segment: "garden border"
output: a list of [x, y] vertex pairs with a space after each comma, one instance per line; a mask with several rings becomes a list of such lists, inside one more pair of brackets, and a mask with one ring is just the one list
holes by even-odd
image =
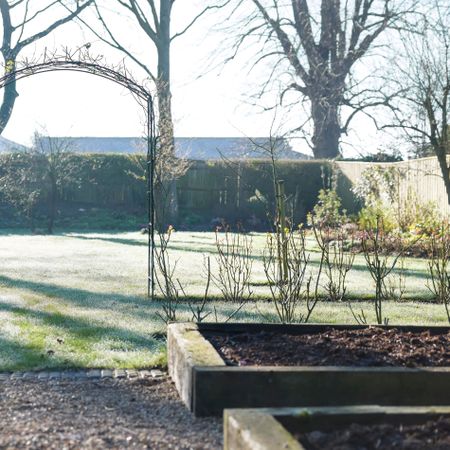
[[[220, 333], [236, 332], [277, 331], [294, 334], [317, 332], [331, 327], [339, 329], [362, 329], [364, 325], [305, 324], [297, 325], [253, 324], [211, 324], [176, 323], [168, 325], [168, 358], [169, 372], [184, 403], [197, 416], [221, 415], [224, 408], [336, 406], [370, 404], [408, 406], [450, 405], [450, 367], [431, 367], [415, 368], [393, 367], [292, 366], [253, 366], [235, 367], [227, 366], [216, 350], [202, 335], [201, 331], [214, 331]], [[379, 326], [386, 329], [395, 328], [407, 331], [422, 331], [429, 330], [433, 333], [450, 332], [450, 327], [438, 326]]]
[[331, 429], [355, 422], [359, 423], [370, 424], [386, 422], [393, 423], [417, 423], [428, 419], [432, 420], [442, 416], [450, 417], [450, 406], [444, 407], [382, 407], [373, 405], [373, 406], [334, 407], [312, 408], [246, 409], [232, 409], [224, 411], [224, 450], [252, 450], [256, 448], [260, 450], [277, 450], [282, 448], [288, 450], [304, 450], [302, 444], [293, 436], [289, 430], [303, 428], [301, 431], [307, 432], [319, 429]]

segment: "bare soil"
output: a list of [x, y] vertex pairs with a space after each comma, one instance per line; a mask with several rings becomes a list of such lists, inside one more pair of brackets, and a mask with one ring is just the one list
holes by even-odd
[[377, 450], [383, 449], [420, 450], [450, 450], [450, 418], [442, 418], [437, 421], [431, 421], [418, 425], [394, 425], [390, 424], [372, 425], [363, 425], [353, 424], [345, 429], [341, 429], [331, 432], [315, 431], [295, 436], [307, 450]]
[[297, 335], [263, 332], [255, 333], [235, 333], [226, 335], [222, 334], [205, 332], [205, 336], [225, 360], [228, 365], [297, 366], [303, 365], [310, 366], [330, 365], [337, 366], [356, 366], [365, 367], [378, 366], [429, 367], [450, 366], [450, 333], [433, 335], [428, 332], [407, 332], [396, 329], [385, 330], [375, 327], [370, 327], [359, 330], [338, 330], [331, 327], [326, 331], [314, 334]]
[[104, 379], [100, 380], [64, 381], [11, 380], [0, 383], [0, 449], [129, 449], [221, 449], [222, 428], [220, 419], [198, 419], [193, 417], [181, 402], [172, 384], [165, 379], [161, 381], [146, 379]]

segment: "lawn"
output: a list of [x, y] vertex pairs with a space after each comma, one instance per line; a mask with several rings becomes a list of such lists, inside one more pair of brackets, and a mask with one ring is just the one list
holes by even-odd
[[[1, 266], [0, 271], [0, 370], [21, 370], [57, 367], [100, 367], [131, 368], [165, 365], [164, 325], [157, 315], [161, 305], [146, 298], [146, 236], [139, 233], [71, 233], [48, 236], [2, 233], [0, 237]], [[426, 286], [426, 260], [407, 260], [407, 295], [410, 300], [401, 303], [387, 302], [384, 310], [391, 323], [413, 323], [446, 324], [444, 306], [411, 300], [430, 296]], [[178, 260], [178, 276], [191, 296], [201, 296], [204, 286], [202, 274], [204, 257], [210, 255], [213, 267], [216, 252], [213, 233], [176, 232], [172, 240], [173, 258]], [[374, 320], [370, 300], [373, 285], [364, 269], [363, 257], [358, 256], [349, 280], [349, 289], [353, 297], [366, 299], [356, 304], [357, 309], [363, 308], [370, 320]], [[354, 322], [346, 305], [321, 302], [311, 317], [313, 322]], [[260, 298], [267, 298], [268, 288], [264, 284], [262, 265], [262, 251], [265, 235], [254, 235], [254, 292]], [[275, 318], [272, 305], [265, 300], [246, 305], [237, 316], [235, 320], [254, 321]], [[214, 306], [220, 318], [224, 318], [234, 307], [218, 300], [219, 291], [212, 287], [210, 309]], [[182, 304], [179, 315], [181, 319], [189, 319], [189, 308]], [[311, 244], [313, 262], [317, 261], [318, 255]]]

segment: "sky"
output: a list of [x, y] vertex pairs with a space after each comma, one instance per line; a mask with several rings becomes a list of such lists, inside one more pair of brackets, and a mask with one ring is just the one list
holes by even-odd
[[[274, 120], [283, 123], [284, 129], [295, 126], [298, 122], [301, 112], [293, 111], [288, 114], [278, 111], [275, 120], [273, 112], [263, 113], [248, 102], [249, 94], [255, 91], [255, 86], [264, 78], [266, 66], [249, 72], [248, 55], [244, 53], [226, 65], [220, 63], [229, 52], [222, 47], [226, 32], [217, 30], [221, 18], [217, 13], [203, 19], [191, 31], [172, 43], [172, 80], [173, 110], [176, 136], [193, 137], [268, 136]], [[19, 96], [11, 119], [2, 136], [29, 146], [34, 132], [38, 131], [57, 136], [141, 136], [145, 131], [143, 113], [133, 97], [123, 88], [111, 82], [87, 74], [60, 72], [33, 76], [18, 83]], [[122, 55], [117, 54], [77, 24], [68, 24], [28, 49], [22, 56], [40, 55], [46, 49], [68, 47], [74, 49], [90, 42], [92, 55], [103, 55], [108, 62], [116, 62], [122, 60]], [[155, 58], [150, 43], [140, 36], [133, 25], [124, 15], [112, 10], [107, 17], [117, 34], [124, 42], [134, 44], [133, 51], [151, 63]], [[360, 134], [353, 133], [347, 138], [343, 148], [346, 156], [375, 152], [380, 144], [380, 137], [367, 120], [362, 119], [356, 124]], [[173, 30], [177, 31], [187, 23], [201, 4], [198, 0], [174, 3]], [[293, 136], [291, 144], [295, 150], [310, 153], [309, 148], [300, 137]], [[129, 68], [135, 71], [137, 79], [143, 79], [144, 74], [129, 64]], [[44, 22], [35, 25], [43, 26]]]

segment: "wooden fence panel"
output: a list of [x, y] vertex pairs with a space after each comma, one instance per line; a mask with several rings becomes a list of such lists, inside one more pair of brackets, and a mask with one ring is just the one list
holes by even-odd
[[400, 175], [398, 184], [400, 204], [406, 206], [410, 202], [416, 202], [420, 204], [424, 204], [432, 202], [440, 212], [446, 215], [450, 215], [450, 207], [447, 200], [445, 185], [442, 179], [439, 164], [436, 157], [428, 157], [419, 159], [390, 163], [354, 162], [338, 162], [336, 163], [342, 173], [353, 185], [358, 182], [365, 170], [374, 166], [387, 167], [394, 167], [398, 170]]

